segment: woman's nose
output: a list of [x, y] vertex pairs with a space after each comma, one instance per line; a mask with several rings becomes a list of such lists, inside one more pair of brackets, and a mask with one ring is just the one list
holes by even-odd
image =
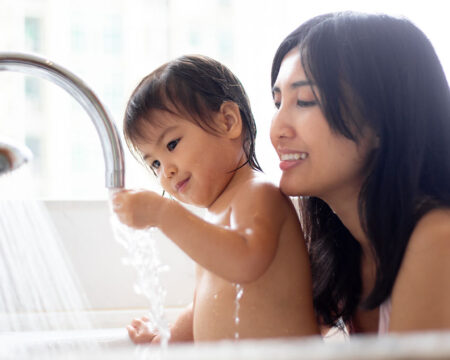
[[292, 127], [289, 123], [286, 118], [286, 114], [280, 110], [273, 117], [271, 125], [270, 134], [272, 141], [278, 139], [289, 138], [293, 136], [294, 132]]

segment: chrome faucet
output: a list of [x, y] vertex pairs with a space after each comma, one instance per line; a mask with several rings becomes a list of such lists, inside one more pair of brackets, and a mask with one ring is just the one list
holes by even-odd
[[0, 138], [0, 175], [7, 173], [14, 170], [18, 168], [25, 163], [29, 162], [32, 157], [32, 153], [27, 147], [17, 144], [12, 141], [8, 139]]
[[[76, 99], [89, 115], [97, 131], [101, 144], [103, 152], [105, 164], [105, 183], [107, 188], [124, 188], [124, 161], [123, 148], [116, 128], [107, 111], [93, 91], [79, 78], [71, 72], [47, 59], [44, 59], [34, 55], [22, 53], [0, 52], [0, 71], [14, 71], [36, 76], [47, 79], [60, 86]], [[4, 154], [1, 158], [6, 161]]]

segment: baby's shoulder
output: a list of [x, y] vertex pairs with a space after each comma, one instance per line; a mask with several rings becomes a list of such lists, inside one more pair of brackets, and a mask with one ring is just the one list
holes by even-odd
[[266, 209], [271, 212], [276, 211], [288, 210], [292, 205], [292, 203], [288, 197], [284, 194], [281, 191], [277, 185], [263, 177], [256, 177], [246, 181], [246, 182], [242, 184], [237, 192], [233, 202], [241, 207], [249, 207], [261, 209]]
[[288, 197], [283, 194], [278, 186], [266, 178], [261, 176], [259, 176], [248, 180], [241, 186], [237, 194], [240, 197], [244, 196], [247, 197], [255, 198], [276, 200], [280, 200], [284, 201]]

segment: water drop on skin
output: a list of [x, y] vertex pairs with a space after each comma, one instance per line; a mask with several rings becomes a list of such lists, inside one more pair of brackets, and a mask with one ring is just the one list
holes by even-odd
[[234, 284], [236, 290], [235, 305], [235, 312], [234, 316], [235, 328], [235, 332], [234, 337], [237, 341], [239, 338], [238, 326], [240, 322], [239, 314], [240, 304], [241, 297], [242, 299], [244, 289], [243, 288], [240, 284]]

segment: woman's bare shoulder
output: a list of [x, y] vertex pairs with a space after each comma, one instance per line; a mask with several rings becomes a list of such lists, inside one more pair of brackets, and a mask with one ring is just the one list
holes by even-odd
[[391, 331], [402, 331], [450, 328], [450, 311], [448, 311], [448, 300], [450, 296], [450, 260], [450, 213], [450, 209], [440, 209], [430, 211], [419, 220], [412, 233], [392, 292], [392, 314]]
[[450, 208], [436, 208], [425, 214], [417, 223], [412, 233], [408, 246], [408, 251], [414, 252], [423, 250], [432, 247], [437, 249], [440, 248], [444, 248], [450, 250]]

